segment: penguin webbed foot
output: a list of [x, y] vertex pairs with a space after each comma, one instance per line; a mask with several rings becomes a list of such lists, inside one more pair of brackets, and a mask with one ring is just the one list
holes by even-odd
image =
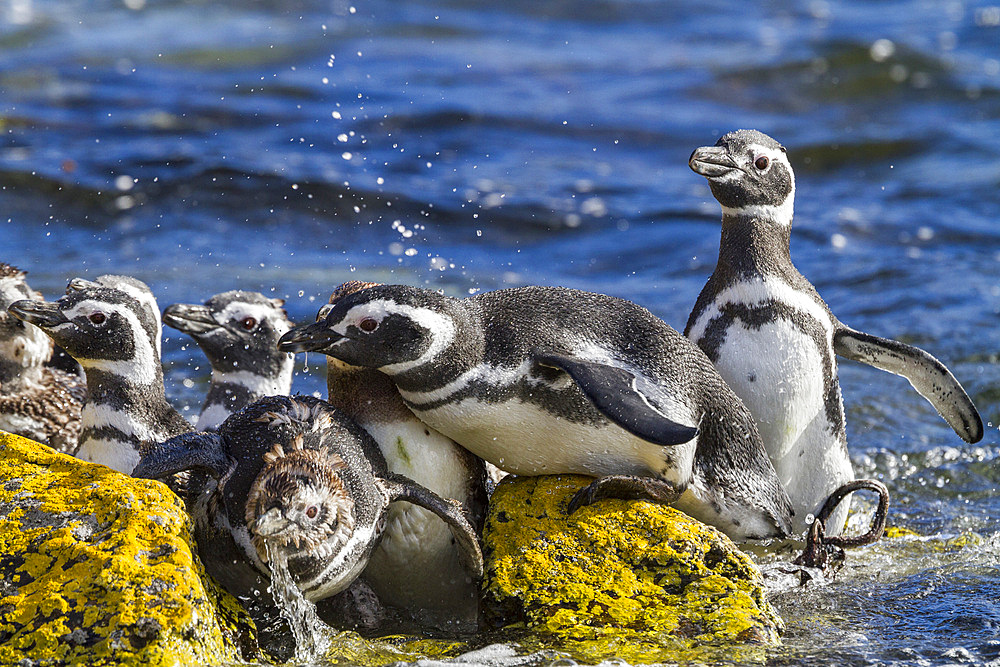
[[595, 407], [610, 420], [625, 430], [646, 441], [663, 446], [673, 446], [688, 442], [698, 435], [698, 428], [675, 422], [665, 416], [656, 406], [664, 402], [659, 394], [663, 389], [646, 378], [640, 378], [628, 370], [612, 365], [573, 357], [552, 352], [536, 352], [533, 356], [538, 364], [566, 372]]
[[424, 508], [434, 513], [447, 523], [459, 547], [459, 556], [463, 566], [472, 578], [477, 581], [482, 579], [484, 572], [484, 562], [479, 537], [460, 503], [456, 500], [444, 498], [404, 476], [391, 473], [383, 481], [390, 495], [390, 502], [405, 501]]
[[[877, 480], [861, 479], [846, 483], [836, 489], [827, 499], [809, 528], [805, 550], [792, 562], [798, 565], [826, 570], [832, 567], [839, 567], [847, 557], [843, 548], [862, 546], [874, 543], [882, 537], [885, 531], [889, 501], [889, 493], [887, 487]], [[876, 492], [879, 496], [879, 501], [871, 521], [869, 531], [861, 536], [825, 536], [825, 522], [844, 498], [851, 493], [863, 489]]]
[[567, 514], [571, 515], [582, 507], [590, 505], [603, 499], [644, 500], [661, 504], [672, 504], [682, 495], [673, 484], [657, 478], [626, 475], [614, 475], [597, 479], [585, 487], [577, 491], [567, 505]]
[[377, 630], [386, 618], [385, 607], [369, 584], [362, 579], [357, 579], [346, 589], [335, 595], [317, 602], [317, 612], [322, 620], [332, 626], [343, 629], [349, 629], [360, 632]]

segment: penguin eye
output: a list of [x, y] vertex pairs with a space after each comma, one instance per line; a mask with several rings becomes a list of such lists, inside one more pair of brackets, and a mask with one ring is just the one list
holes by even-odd
[[359, 322], [358, 326], [363, 332], [370, 333], [376, 330], [379, 325], [378, 321], [373, 318], [364, 318]]
[[106, 315], [101, 312], [94, 312], [89, 317], [90, 322], [96, 325], [102, 325], [106, 320]]
[[318, 512], [318, 508], [315, 506], [309, 506], [305, 513], [309, 519], [313, 519], [317, 516]]
[[248, 330], [252, 330], [257, 324], [257, 320], [255, 318], [248, 316], [241, 320], [240, 322], [244, 329]]
[[759, 171], [763, 171], [767, 169], [770, 163], [769, 158], [765, 155], [760, 155], [754, 160], [754, 165]]

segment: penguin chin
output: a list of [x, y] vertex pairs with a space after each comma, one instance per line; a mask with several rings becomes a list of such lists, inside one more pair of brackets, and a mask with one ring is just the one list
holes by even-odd
[[272, 564], [267, 557], [286, 568], [292, 580], [308, 599], [315, 601], [336, 593], [349, 586], [354, 577], [353, 573], [359, 573], [367, 563], [369, 555], [365, 551], [353, 554], [344, 552], [349, 551], [342, 536], [335, 535], [313, 546], [298, 549], [293, 542], [282, 544], [271, 541], [256, 545], [259, 557], [270, 568]]

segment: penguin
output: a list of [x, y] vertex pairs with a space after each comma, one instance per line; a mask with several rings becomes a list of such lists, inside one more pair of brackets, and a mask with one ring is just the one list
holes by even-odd
[[[191, 430], [191, 426], [166, 400], [156, 338], [159, 326], [158, 310], [146, 301], [140, 301], [128, 292], [89, 281], [74, 281], [65, 295], [55, 302], [36, 300], [18, 300], [7, 309], [11, 314], [40, 328], [83, 367], [86, 375], [86, 394], [81, 416], [82, 426], [77, 453], [79, 458], [129, 473], [139, 461], [141, 445], [166, 439]], [[151, 294], [145, 284], [134, 281]]]
[[67, 286], [67, 290], [80, 290], [90, 287], [105, 287], [115, 289], [124, 292], [136, 300], [142, 308], [143, 312], [142, 322], [144, 327], [151, 327], [156, 330], [153, 337], [157, 359], [162, 359], [162, 325], [160, 321], [160, 313], [157, 301], [152, 291], [146, 283], [131, 276], [115, 274], [103, 274], [92, 281], [78, 277], [71, 280]]
[[471, 578], [481, 579], [484, 567], [477, 534], [457, 502], [447, 500], [406, 478], [388, 472], [376, 442], [347, 416], [319, 398], [300, 396], [271, 396], [259, 400], [228, 417], [215, 432], [195, 432], [173, 437], [145, 454], [132, 474], [137, 477], [160, 479], [182, 471], [204, 472], [212, 479], [195, 514], [196, 536], [206, 570], [238, 599], [254, 602], [262, 589], [257, 574], [269, 579], [273, 562], [286, 563], [291, 578], [307, 600], [318, 602], [344, 591], [363, 571], [383, 532], [390, 502], [404, 501], [420, 505], [443, 519], [451, 530]]
[[267, 395], [288, 395], [291, 391], [294, 356], [277, 350], [277, 340], [293, 326], [283, 308], [284, 300], [268, 298], [259, 293], [233, 290], [214, 295], [202, 305], [180, 303], [167, 306], [162, 317], [163, 323], [192, 337], [205, 354], [211, 365], [211, 384], [196, 424], [199, 430], [214, 430], [232, 413]]
[[[722, 206], [722, 233], [717, 266], [694, 304], [684, 334], [705, 352], [724, 378], [752, 412], [773, 465], [794, 506], [799, 532], [834, 490], [855, 478], [847, 448], [844, 411], [837, 370], [836, 354], [906, 377], [917, 391], [930, 402], [964, 441], [975, 442], [983, 437], [982, 419], [964, 389], [942, 363], [919, 348], [851, 329], [836, 318], [810, 282], [792, 264], [789, 248], [795, 190], [794, 174], [783, 145], [756, 130], [740, 130], [724, 135], [714, 146], [695, 149], [688, 162], [692, 170], [708, 179], [712, 193]], [[849, 504], [844, 502], [827, 522], [826, 531], [833, 536], [843, 530]]]
[[[328, 401], [362, 427], [377, 443], [390, 471], [409, 478], [442, 496], [458, 501], [477, 530], [481, 530], [488, 500], [486, 470], [482, 460], [418, 419], [406, 406], [391, 379], [377, 370], [351, 365], [330, 356], [327, 365]], [[382, 603], [416, 619], [422, 624], [450, 627], [475, 627], [478, 617], [478, 587], [461, 566], [461, 552], [446, 523], [426, 509], [400, 501], [389, 506], [385, 532], [363, 575]], [[347, 295], [377, 284], [352, 281], [339, 286], [316, 316], [322, 322], [337, 301]]]
[[792, 509], [761, 444], [753, 418], [699, 349], [646, 309], [623, 299], [571, 289], [539, 286], [500, 290], [457, 299], [426, 289], [397, 285], [379, 285], [344, 296], [333, 305], [322, 322], [293, 329], [278, 344], [287, 351], [319, 350], [348, 364], [375, 368], [391, 378], [407, 406], [425, 423], [503, 470], [520, 475], [575, 473], [599, 478], [574, 496], [567, 509], [571, 511], [604, 497], [640, 498], [669, 503], [737, 539], [763, 539], [788, 535]]
[[76, 450], [81, 426], [81, 412], [86, 386], [80, 376], [48, 365], [53, 353], [53, 343], [41, 329], [26, 323], [7, 312], [7, 308], [16, 301], [27, 299], [40, 299], [41, 295], [28, 285], [26, 279], [27, 273], [9, 264], [0, 263], [0, 429], [26, 437], [48, 445], [58, 451], [71, 454]]

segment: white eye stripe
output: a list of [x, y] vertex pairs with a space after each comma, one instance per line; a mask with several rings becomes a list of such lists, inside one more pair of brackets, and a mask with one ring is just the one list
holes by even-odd
[[159, 357], [139, 319], [135, 312], [123, 304], [112, 304], [86, 299], [64, 312], [65, 316], [72, 319], [81, 315], [88, 316], [97, 310], [106, 314], [116, 313], [128, 322], [132, 335], [134, 347], [134, 355], [131, 359], [121, 360], [79, 359], [82, 366], [115, 374], [141, 384], [151, 384], [157, 381], [157, 371], [159, 367]]
[[404, 307], [387, 300], [380, 300], [360, 304], [351, 308], [348, 312], [333, 329], [336, 333], [344, 335], [349, 327], [353, 326], [357, 327], [359, 322], [364, 319], [373, 319], [380, 324], [389, 315], [394, 311], [405, 314]]
[[259, 321], [263, 320], [274, 313], [274, 309], [258, 304], [253, 304], [242, 302], [234, 302], [227, 305], [219, 314], [219, 319], [230, 319], [241, 320], [247, 317], [252, 317]]
[[784, 164], [789, 174], [793, 173], [785, 152], [779, 149], [767, 147], [757, 144], [750, 144], [748, 148], [750, 163], [753, 166], [758, 158], [763, 157], [768, 158], [768, 164], [766, 168], [758, 171], [767, 171], [777, 162]]
[[449, 317], [430, 309], [400, 304], [390, 300], [379, 300], [359, 304], [350, 309], [341, 321], [332, 330], [346, 336], [347, 329], [352, 326], [357, 327], [361, 320], [370, 318], [381, 324], [389, 315], [398, 314], [408, 318], [424, 329], [428, 330], [431, 342], [426, 351], [415, 360], [402, 362], [381, 367], [380, 370], [389, 373], [400, 373], [424, 364], [430, 361], [450, 344], [455, 335], [455, 325]]
[[156, 326], [155, 344], [157, 359], [161, 356], [162, 323], [160, 320], [160, 313], [157, 301], [152, 293], [128, 282], [119, 282], [107, 286], [111, 288], [123, 292], [137, 301], [143, 308], [147, 310]]

